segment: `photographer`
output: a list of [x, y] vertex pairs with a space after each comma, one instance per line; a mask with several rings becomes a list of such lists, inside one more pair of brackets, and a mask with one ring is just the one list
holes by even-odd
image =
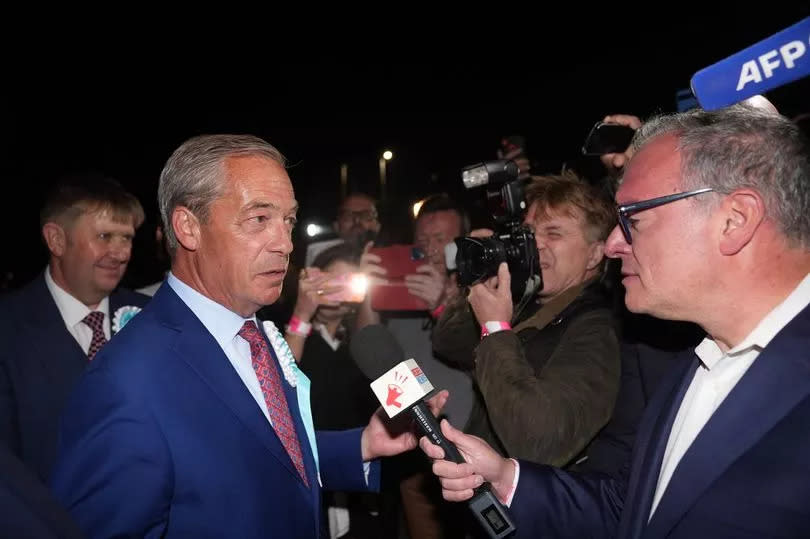
[[611, 416], [619, 385], [619, 341], [608, 294], [600, 281], [605, 267], [604, 242], [616, 221], [612, 204], [592, 187], [570, 173], [562, 176], [532, 177], [525, 190], [528, 210], [524, 223], [534, 231], [542, 275], [543, 286], [521, 312], [515, 314], [510, 289], [510, 274], [506, 263], [501, 264], [498, 275], [471, 287], [467, 301], [459, 301], [448, 307], [438, 321], [433, 338], [435, 352], [472, 370], [480, 394], [465, 430], [482, 437], [507, 456], [563, 466], [575, 463]]

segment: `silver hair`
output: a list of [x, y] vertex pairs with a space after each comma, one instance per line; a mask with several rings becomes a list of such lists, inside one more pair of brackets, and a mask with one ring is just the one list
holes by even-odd
[[220, 134], [196, 136], [188, 140], [175, 150], [168, 160], [161, 173], [158, 190], [158, 203], [164, 228], [167, 250], [173, 255], [178, 245], [171, 222], [172, 211], [181, 205], [187, 208], [202, 222], [206, 222], [209, 216], [211, 203], [223, 193], [225, 181], [224, 166], [226, 158], [252, 156], [264, 157], [277, 162], [284, 167], [286, 163], [284, 156], [274, 147], [259, 137], [248, 135], [237, 135]]
[[[664, 134], [673, 134], [677, 137], [681, 160], [682, 190], [711, 187], [718, 193], [728, 193], [741, 188], [750, 188], [760, 193], [764, 200], [766, 215], [776, 223], [791, 245], [810, 249], [810, 144], [796, 124], [777, 114], [741, 104], [714, 111], [695, 109], [677, 114], [658, 116], [644, 123], [637, 132], [632, 143], [634, 151], [638, 151], [653, 139]], [[706, 204], [716, 197], [695, 197], [693, 204]]]

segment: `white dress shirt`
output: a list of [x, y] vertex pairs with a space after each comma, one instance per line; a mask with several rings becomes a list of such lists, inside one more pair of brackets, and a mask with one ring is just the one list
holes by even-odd
[[788, 297], [763, 318], [753, 331], [738, 345], [724, 353], [713, 339], [706, 337], [694, 351], [701, 362], [684, 397], [670, 433], [650, 514], [651, 519], [679, 462], [709, 419], [754, 362], [760, 353], [784, 326], [810, 303], [810, 275], [807, 275]]
[[326, 326], [322, 324], [318, 323], [314, 323], [313, 327], [319, 334], [322, 338], [330, 347], [334, 352], [340, 347], [341, 341], [332, 336]]
[[[93, 330], [82, 321], [92, 311], [84, 304], [55, 283], [51, 275], [50, 265], [45, 270], [45, 279], [46, 285], [55, 302], [68, 331], [72, 335], [86, 355], [92, 342]], [[107, 341], [111, 338], [111, 326], [109, 310], [109, 297], [105, 297], [95, 310], [104, 313], [103, 328]]]

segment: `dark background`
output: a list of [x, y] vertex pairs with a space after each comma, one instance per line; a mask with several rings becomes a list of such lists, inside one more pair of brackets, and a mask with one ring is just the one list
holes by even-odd
[[[675, 110], [675, 91], [688, 87], [691, 74], [798, 21], [808, 9], [772, 7], [767, 13], [684, 19], [671, 17], [624, 32], [604, 31], [604, 20], [538, 32], [521, 43], [519, 56], [501, 49], [509, 44], [493, 43], [496, 54], [451, 53], [419, 55], [425, 62], [399, 59], [363, 64], [339, 57], [317, 62], [284, 62], [276, 58], [241, 60], [192, 53], [151, 57], [135, 54], [112, 61], [93, 61], [56, 50], [48, 62], [20, 62], [6, 76], [2, 94], [4, 121], [0, 170], [4, 185], [0, 223], [3, 240], [1, 270], [14, 272], [13, 286], [26, 282], [45, 266], [46, 256], [39, 237], [37, 213], [47, 186], [61, 175], [89, 169], [117, 177], [140, 198], [147, 212], [147, 224], [139, 231], [136, 258], [125, 282], [136, 287], [151, 279], [136, 262], [147, 258], [146, 246], [156, 219], [156, 182], [166, 158], [182, 141], [196, 134], [218, 132], [253, 133], [266, 139], [286, 154], [301, 210], [300, 222], [331, 222], [340, 194], [340, 164], [348, 164], [349, 188], [379, 196], [378, 158], [383, 149], [392, 149], [395, 158], [388, 165], [388, 195], [381, 208], [388, 226], [407, 226], [404, 210], [413, 201], [438, 190], [453, 193], [474, 209], [480, 209], [482, 193], [465, 192], [460, 180], [460, 167], [493, 158], [502, 135], [523, 134], [536, 172], [558, 172], [563, 163], [592, 170], [599, 163], [584, 161], [577, 153], [592, 124], [610, 113], [630, 113], [642, 117]], [[787, 117], [810, 111], [810, 78], [772, 91], [768, 96]]]

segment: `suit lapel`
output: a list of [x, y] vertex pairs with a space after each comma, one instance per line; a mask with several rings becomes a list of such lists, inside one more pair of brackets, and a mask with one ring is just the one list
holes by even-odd
[[639, 428], [625, 504], [629, 515], [623, 515], [617, 537], [628, 538], [636, 538], [640, 536], [648, 520], [669, 435], [679, 408], [699, 364], [697, 357], [691, 352], [676, 359], [680, 365], [657, 391]]
[[647, 531], [649, 537], [661, 537], [666, 535], [705, 491], [742, 455], [761, 439], [764, 435], [799, 403], [810, 395], [810, 364], [807, 353], [810, 330], [810, 309], [805, 309], [776, 336], [760, 355], [704, 426], [676, 468]]
[[32, 354], [40, 364], [44, 372], [56, 387], [68, 386], [81, 374], [88, 364], [87, 356], [67, 329], [56, 304], [45, 283], [44, 274], [33, 283], [29, 307], [29, 314], [21, 325], [25, 333], [22, 337], [23, 342], [30, 343]]
[[180, 334], [173, 347], [175, 351], [206, 384], [222, 403], [231, 410], [236, 417], [268, 450], [291, 475], [301, 481], [300, 477], [291, 460], [276, 434], [252, 396], [214, 338], [190, 310], [169, 287], [164, 287], [151, 301], [157, 303], [156, 308], [169, 314], [170, 325], [179, 325]]

